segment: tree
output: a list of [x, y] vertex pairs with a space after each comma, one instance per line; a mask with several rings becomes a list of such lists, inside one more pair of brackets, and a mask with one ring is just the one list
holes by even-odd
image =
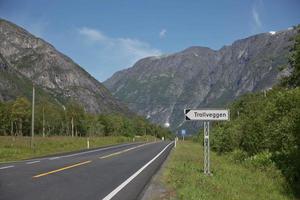
[[70, 121], [71, 129], [70, 127], [71, 132], [71, 136], [78, 135], [78, 132], [85, 132], [86, 129], [85, 128], [83, 123], [84, 121], [85, 113], [83, 107], [74, 101], [69, 101], [66, 107], [66, 110], [67, 120]]
[[61, 105], [59, 105], [52, 103], [45, 99], [40, 99], [36, 106], [36, 129], [38, 133], [44, 136], [54, 134], [56, 135], [65, 133], [65, 116], [64, 111]]
[[8, 135], [6, 134], [10, 132], [11, 125], [10, 121], [11, 121], [10, 115], [11, 109], [11, 102], [8, 102], [4, 103], [0, 102], [0, 135]]
[[282, 80], [282, 86], [289, 87], [287, 88], [292, 88], [299, 87], [300, 85], [300, 26], [298, 26], [297, 29], [297, 33], [298, 33], [295, 38], [295, 42], [294, 47], [290, 50], [292, 51], [291, 54], [289, 61], [289, 63], [292, 69], [292, 74]]
[[12, 106], [11, 116], [13, 121], [16, 122], [17, 127], [17, 134], [22, 136], [24, 131], [24, 129], [26, 133], [29, 134], [30, 130], [30, 125], [29, 125], [31, 110], [31, 105], [29, 101], [24, 97], [20, 97], [16, 99]]

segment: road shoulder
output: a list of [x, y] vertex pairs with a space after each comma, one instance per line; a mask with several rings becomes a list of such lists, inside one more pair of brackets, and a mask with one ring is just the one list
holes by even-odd
[[141, 199], [139, 200], [176, 200], [176, 196], [174, 191], [173, 191], [169, 188], [165, 186], [163, 179], [163, 175], [164, 171], [167, 166], [170, 159], [171, 154], [173, 153], [174, 149], [172, 149], [167, 158], [158, 170], [157, 172], [153, 177], [144, 190], [141, 195]]

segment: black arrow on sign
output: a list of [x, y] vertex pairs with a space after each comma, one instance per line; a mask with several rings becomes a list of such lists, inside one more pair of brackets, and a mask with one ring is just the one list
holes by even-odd
[[187, 116], [187, 115], [190, 110], [191, 109], [185, 109], [185, 120], [192, 120], [188, 117]]

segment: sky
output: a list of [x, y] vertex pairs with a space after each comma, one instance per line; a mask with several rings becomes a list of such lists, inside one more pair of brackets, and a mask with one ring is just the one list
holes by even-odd
[[42, 38], [53, 45], [58, 50], [70, 57], [99, 81], [104, 81], [120, 70], [130, 67], [138, 60], [145, 57], [175, 53], [191, 46], [204, 46], [217, 50], [225, 45], [229, 45], [236, 40], [260, 33], [265, 32], [283, 30], [300, 23], [300, 0], [198, 0], [91, 0], [87, 1], [81, 0], [0, 0], [0, 17], [17, 24], [38, 37]]

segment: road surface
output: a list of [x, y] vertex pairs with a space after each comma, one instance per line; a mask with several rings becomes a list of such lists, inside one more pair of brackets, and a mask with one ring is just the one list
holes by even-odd
[[128, 200], [132, 200], [141, 198], [141, 193], [151, 178], [165, 159], [173, 146], [173, 142], [164, 142], [124, 144], [74, 153], [17, 162], [5, 163], [0, 164], [0, 200], [60, 200], [77, 199], [84, 200], [103, 199], [107, 200], [111, 199]]

